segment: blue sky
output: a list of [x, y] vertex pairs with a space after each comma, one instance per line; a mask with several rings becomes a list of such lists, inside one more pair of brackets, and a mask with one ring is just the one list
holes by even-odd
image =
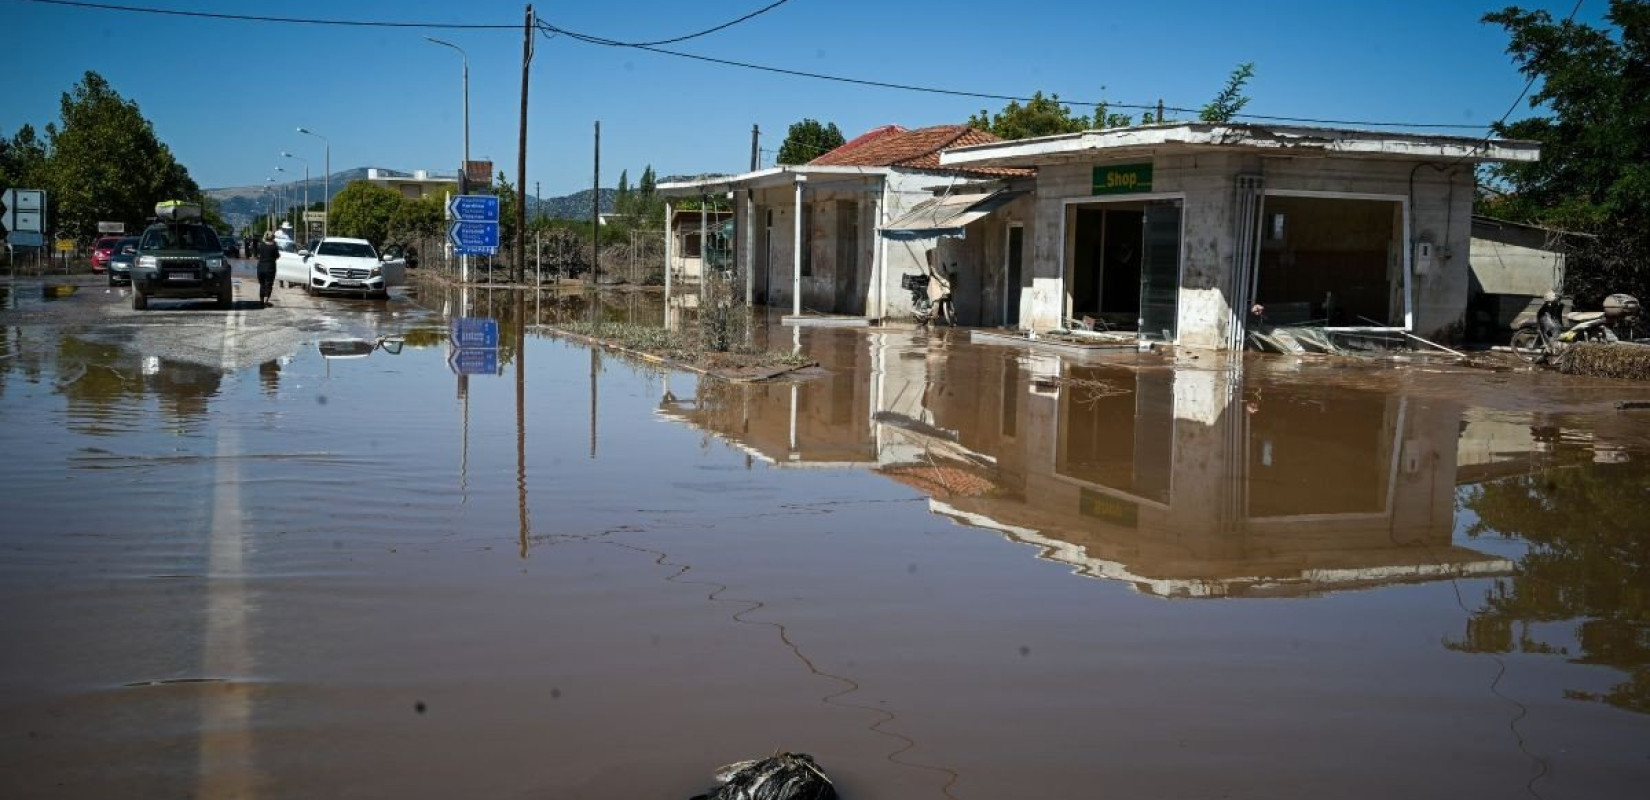
[[[1505, 53], [1505, 33], [1478, 21], [1498, 0], [1383, 0], [1379, 2], [1157, 0], [1153, 2], [1045, 0], [976, 4], [927, 0], [792, 0], [760, 17], [672, 48], [704, 55], [835, 75], [1007, 95], [1053, 92], [1072, 100], [1200, 106], [1214, 95], [1237, 62], [1256, 62], [1247, 112], [1313, 118], [1485, 124], [1504, 114], [1524, 83]], [[424, 41], [426, 34], [453, 41], [470, 53], [471, 157], [490, 157], [515, 179], [521, 32], [337, 27], [222, 21], [60, 7], [0, 0], [0, 29], [7, 31], [8, 79], [0, 84], [0, 135], [56, 119], [59, 95], [92, 69], [137, 104], [197, 180], [206, 187], [258, 184], [280, 164], [302, 176], [302, 165], [278, 155], [285, 150], [309, 158], [313, 175], [321, 174], [322, 142], [295, 132], [302, 125], [330, 138], [332, 168], [454, 169], [463, 145], [459, 54]], [[982, 107], [997, 111], [1004, 102], [855, 86], [744, 70], [645, 52], [540, 37], [532, 70], [528, 178], [551, 197], [590, 186], [592, 122], [602, 121], [602, 184], [611, 187], [624, 167], [634, 180], [648, 163], [661, 175], [742, 171], [748, 164], [750, 127], [762, 127], [764, 148], [777, 148], [788, 125], [806, 116], [836, 123], [848, 137], [888, 122], [912, 127], [960, 122]], [[630, 0], [620, 3], [540, 2], [539, 17], [560, 27], [620, 40], [659, 39], [709, 27], [765, 5], [768, 0]], [[211, 2], [204, 0], [112, 0], [125, 5], [331, 19], [521, 24], [525, 4], [490, 0]], [[1565, 16], [1571, 0], [1531, 0], [1521, 4]], [[1606, 0], [1586, 0], [1579, 19], [1599, 25]]]

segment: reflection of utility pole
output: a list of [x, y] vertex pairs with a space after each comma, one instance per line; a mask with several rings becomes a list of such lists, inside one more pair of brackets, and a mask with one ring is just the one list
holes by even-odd
[[[467, 504], [467, 475], [469, 399], [468, 386], [468, 375], [460, 374], [457, 377], [457, 391], [461, 407], [461, 451], [460, 474], [461, 505]], [[459, 317], [468, 317], [468, 307], [469, 287], [460, 285]]]
[[516, 301], [516, 350], [515, 354], [516, 376], [515, 388], [517, 433], [517, 468], [520, 556], [527, 559], [530, 533], [525, 462], [525, 424], [524, 401], [525, 341], [524, 299], [518, 291], [515, 295]]
[[600, 367], [600, 352], [598, 347], [590, 347], [591, 360], [590, 367], [590, 410], [589, 459], [594, 460], [597, 455], [597, 429], [598, 375]]

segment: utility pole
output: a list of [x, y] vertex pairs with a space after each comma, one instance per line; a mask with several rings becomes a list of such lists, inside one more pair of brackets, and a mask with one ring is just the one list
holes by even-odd
[[760, 169], [759, 145], [760, 135], [759, 127], [753, 123], [751, 138], [750, 161], [750, 171], [754, 172]]
[[592, 209], [592, 231], [593, 235], [591, 280], [592, 286], [596, 286], [598, 282], [600, 267], [600, 120], [594, 122], [594, 155]]
[[525, 259], [526, 208], [525, 195], [530, 65], [533, 52], [535, 19], [532, 5], [528, 4], [525, 9], [523, 55], [520, 106], [520, 118], [518, 148], [518, 179], [516, 189], [518, 197], [516, 212], [517, 220], [514, 247], [514, 276], [516, 284], [522, 282]]

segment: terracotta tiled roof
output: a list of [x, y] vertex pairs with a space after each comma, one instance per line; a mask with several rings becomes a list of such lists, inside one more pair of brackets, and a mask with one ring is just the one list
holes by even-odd
[[947, 148], [991, 143], [1000, 141], [995, 135], [964, 125], [946, 125], [887, 133], [862, 142], [869, 134], [856, 138], [857, 146], [845, 145], [811, 161], [810, 165], [827, 166], [902, 167], [937, 171], [1011, 175], [1031, 174], [1029, 170], [1007, 169], [961, 169], [939, 166], [939, 152]]
[[816, 164], [821, 158], [840, 158], [847, 152], [889, 135], [899, 133], [904, 133], [909, 130], [897, 124], [891, 124], [872, 129], [815, 159]]

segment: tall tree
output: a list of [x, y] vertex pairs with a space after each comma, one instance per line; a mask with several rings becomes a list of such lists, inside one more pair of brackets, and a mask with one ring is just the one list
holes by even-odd
[[1245, 62], [1238, 65], [1229, 76], [1226, 84], [1213, 100], [1200, 110], [1200, 120], [1206, 122], [1222, 123], [1229, 122], [1251, 101], [1242, 91], [1254, 74], [1254, 62]]
[[804, 164], [842, 145], [846, 141], [838, 127], [833, 123], [823, 124], [811, 118], [806, 118], [789, 126], [787, 135], [780, 147], [776, 163], [784, 165]]
[[135, 102], [122, 98], [99, 73], [88, 71], [72, 90], [60, 96], [60, 124], [47, 126], [47, 189], [54, 195], [54, 229], [90, 236], [99, 220], [122, 221], [134, 226], [150, 216], [155, 202], [168, 199], [203, 200], [199, 187], [159, 138]]
[[1024, 105], [1012, 100], [999, 113], [991, 114], [984, 109], [969, 118], [968, 124], [977, 129], [991, 133], [1001, 139], [1010, 140], [1077, 132], [1091, 128], [1091, 117], [1073, 114], [1069, 106], [1060, 102], [1058, 94], [1045, 95], [1039, 91]]
[[1574, 252], [1567, 264], [1565, 289], [1585, 304], [1596, 303], [1604, 295], [1619, 290], [1650, 297], [1650, 0], [1612, 0], [1605, 18], [1613, 30], [1571, 21], [1557, 21], [1546, 11], [1510, 7], [1485, 15], [1483, 21], [1502, 26], [1509, 36], [1507, 51], [1522, 73], [1540, 86], [1529, 98], [1533, 116], [1493, 127], [1495, 135], [1540, 142], [1542, 156], [1538, 162], [1495, 165], [1486, 169], [1485, 184], [1505, 191], [1480, 199], [1480, 210], [1496, 216], [1592, 234], [1598, 237]]
[[352, 181], [332, 198], [331, 207], [330, 233], [333, 235], [366, 239], [375, 246], [381, 246], [390, 234], [392, 220], [402, 200], [400, 194], [391, 189], [364, 181]]
[[47, 178], [45, 167], [47, 160], [46, 144], [38, 136], [33, 126], [25, 123], [11, 138], [0, 137], [0, 188], [41, 188]]

